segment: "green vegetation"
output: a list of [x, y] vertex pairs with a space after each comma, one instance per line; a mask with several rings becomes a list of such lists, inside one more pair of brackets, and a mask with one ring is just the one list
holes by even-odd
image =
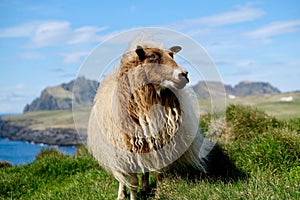
[[[10, 123], [14, 125], [23, 126], [27, 127], [32, 130], [43, 130], [47, 128], [74, 128], [74, 122], [72, 110], [55, 110], [51, 111], [41, 111], [27, 112], [23, 114], [19, 115], [16, 115], [6, 116], [1, 119], [10, 121]], [[88, 108], [84, 108], [77, 112], [76, 113], [77, 124], [80, 128], [86, 128], [87, 121], [89, 118], [89, 110]]]
[[[237, 97], [233, 99], [227, 99], [228, 103], [237, 105], [241, 104], [242, 105], [249, 105], [254, 106], [264, 111], [268, 114], [276, 117], [280, 119], [285, 119], [300, 118], [300, 92], [287, 92], [289, 93], [271, 94], [257, 95], [253, 95], [242, 97]], [[288, 98], [286, 97], [292, 98], [292, 101], [283, 101], [282, 98]]]
[[[300, 199], [300, 118], [287, 119], [283, 120], [268, 115], [264, 112], [247, 106], [235, 105], [229, 105], [226, 112], [226, 125], [221, 134], [218, 145], [237, 169], [231, 172], [236, 173], [226, 177], [216, 177], [198, 176], [194, 177], [165, 174], [165, 178], [155, 186], [155, 179], [151, 178], [152, 191], [149, 198], [154, 199]], [[43, 151], [37, 156], [37, 160], [33, 163], [28, 165], [12, 167], [4, 165], [0, 169], [0, 199], [116, 199], [117, 195], [118, 183], [112, 176], [99, 167], [84, 147], [79, 147], [76, 156], [68, 156], [52, 150]], [[210, 115], [202, 117], [201, 126], [207, 129], [210, 119]]]
[[76, 156], [67, 156], [55, 150], [43, 150], [37, 157], [37, 159], [34, 163], [22, 166], [0, 168], [0, 199], [81, 199], [115, 199], [118, 184], [111, 175], [98, 167], [98, 165], [83, 147], [79, 148]]

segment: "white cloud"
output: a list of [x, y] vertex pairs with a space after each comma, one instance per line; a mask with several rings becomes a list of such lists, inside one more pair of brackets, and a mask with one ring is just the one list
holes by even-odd
[[64, 58], [63, 62], [66, 64], [79, 63], [81, 60], [82, 62], [81, 58], [86, 56], [91, 52], [87, 51], [80, 51], [82, 52], [77, 52], [67, 53], [63, 54]]
[[66, 21], [49, 21], [51, 22], [47, 22], [43, 23], [36, 27], [33, 35], [31, 35], [31, 41], [33, 42], [33, 46], [39, 47], [55, 45], [64, 43], [71, 35], [72, 37], [72, 31], [70, 27], [70, 23]]
[[253, 60], [240, 60], [235, 62], [236, 66], [243, 68], [252, 68], [256, 66], [256, 62]]
[[25, 85], [21, 83], [20, 83], [16, 85], [15, 86], [16, 89], [21, 89], [25, 88]]
[[28, 103], [32, 101], [35, 96], [40, 92], [35, 90], [26, 88], [24, 84], [20, 83], [9, 88], [1, 89], [0, 92], [0, 113], [18, 113], [24, 109], [26, 102]]
[[76, 29], [72, 29], [70, 22], [66, 21], [46, 21], [42, 22], [35, 22], [23, 24], [16, 26], [3, 29], [0, 29], [0, 37], [5, 38], [28, 37], [30, 41], [28, 47], [40, 47], [60, 45], [72, 45], [88, 43], [99, 42], [104, 38], [97, 34], [107, 29], [107, 26], [100, 27], [94, 26], [86, 26], [80, 27]]
[[0, 38], [6, 38], [23, 37], [30, 37], [33, 33], [37, 25], [36, 23], [26, 23], [28, 24], [23, 24], [13, 27], [2, 29], [0, 29]]
[[285, 21], [273, 22], [267, 25], [252, 31], [248, 32], [246, 35], [252, 38], [258, 39], [262, 39], [270, 41], [270, 37], [287, 33], [300, 31], [300, 20], [288, 20], [290, 21]]
[[31, 52], [27, 52], [20, 54], [20, 57], [27, 60], [33, 60], [46, 58], [44, 56], [39, 53]]
[[100, 27], [88, 26], [84, 26], [73, 31], [73, 36], [68, 42], [68, 44], [80, 44], [85, 43], [98, 42], [102, 40], [104, 38], [101, 36], [97, 35], [97, 33], [103, 31], [107, 29], [109, 27]]
[[189, 19], [178, 22], [174, 26], [180, 29], [196, 26], [221, 26], [246, 22], [255, 20], [263, 16], [266, 12], [261, 9], [257, 8], [253, 8], [249, 6], [238, 6], [237, 10], [225, 12], [213, 15], [197, 18], [193, 19]]

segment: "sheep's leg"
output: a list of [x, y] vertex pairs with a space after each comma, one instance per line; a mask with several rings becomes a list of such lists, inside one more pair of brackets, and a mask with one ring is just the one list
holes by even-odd
[[161, 183], [163, 179], [163, 175], [162, 172], [156, 172], [156, 180], [157, 184], [160, 184]]
[[131, 173], [133, 174], [128, 174], [130, 175], [126, 176], [126, 180], [127, 180], [130, 186], [129, 185], [130, 191], [130, 200], [135, 200], [137, 199], [137, 195], [138, 181], [137, 174]]
[[118, 199], [124, 199], [125, 197], [126, 189], [125, 185], [126, 186], [130, 189], [130, 198], [131, 200], [135, 200], [137, 196], [138, 181], [137, 174], [134, 173], [126, 174], [123, 173], [118, 171], [113, 171], [114, 175], [119, 181]]
[[135, 188], [131, 188], [130, 191], [130, 200], [136, 200], [137, 198], [137, 189]]
[[146, 172], [142, 174], [142, 189], [141, 187], [142, 192], [146, 192], [144, 193], [148, 192], [149, 188], [149, 172]]
[[126, 191], [126, 187], [123, 183], [119, 182], [118, 198], [118, 200], [123, 200], [125, 197]]

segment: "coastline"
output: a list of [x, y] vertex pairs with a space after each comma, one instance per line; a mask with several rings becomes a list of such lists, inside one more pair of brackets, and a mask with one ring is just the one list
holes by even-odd
[[50, 145], [69, 146], [75, 146], [85, 144], [86, 140], [86, 135], [79, 135], [75, 129], [69, 128], [56, 128], [46, 127], [45, 129], [37, 130], [31, 129], [26, 126], [17, 125], [8, 120], [0, 119], [0, 137], [5, 138], [12, 140], [17, 140], [37, 143], [41, 143]]

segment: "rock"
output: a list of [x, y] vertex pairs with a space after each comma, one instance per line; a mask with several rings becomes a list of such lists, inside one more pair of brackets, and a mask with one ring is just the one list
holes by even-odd
[[254, 82], [244, 81], [242, 82], [241, 82], [237, 85], [234, 88], [235, 95], [238, 96], [256, 95], [265, 94], [276, 94], [280, 93], [280, 90], [274, 87], [269, 83], [265, 82]]
[[77, 145], [84, 144], [86, 141], [86, 135], [81, 135], [77, 134], [76, 130], [68, 128], [64, 129], [60, 128], [47, 128], [44, 130], [32, 130], [26, 127], [18, 126], [14, 125], [8, 121], [0, 119], [0, 137], [4, 137], [13, 140], [19, 140], [33, 142], [38, 143], [42, 143], [52, 145], [66, 145], [64, 146], [73, 145]]
[[[74, 100], [76, 104], [83, 105], [91, 105], [93, 101], [94, 96], [99, 84], [97, 81], [89, 80], [84, 77], [79, 77], [75, 80], [72, 80], [71, 82], [51, 87], [48, 87], [42, 91], [40, 97], [36, 98], [32, 103], [26, 105], [23, 111], [24, 113], [32, 111], [47, 110], [63, 110], [72, 109], [73, 89], [76, 94]], [[74, 87], [76, 81], [76, 89]]]
[[[212, 94], [213, 95], [216, 96], [220, 96], [224, 95], [224, 90], [225, 88], [225, 93], [227, 94], [231, 94], [233, 90], [233, 88], [229, 85], [224, 84], [220, 82], [213, 81], [209, 81], [203, 82], [205, 81], [201, 81], [194, 85], [193, 88], [194, 90], [200, 98], [210, 98]], [[224, 89], [222, 88], [224, 87]]]
[[214, 96], [223, 96], [224, 90], [225, 88], [225, 92], [228, 97], [239, 96], [257, 95], [264, 94], [276, 94], [281, 93], [279, 89], [276, 88], [269, 83], [263, 82], [253, 82], [245, 81], [241, 82], [233, 87], [231, 85], [227, 85], [220, 82], [209, 81], [203, 82], [205, 81], [201, 81], [194, 85], [193, 88], [194, 90], [200, 98], [209, 98], [213, 95]]

